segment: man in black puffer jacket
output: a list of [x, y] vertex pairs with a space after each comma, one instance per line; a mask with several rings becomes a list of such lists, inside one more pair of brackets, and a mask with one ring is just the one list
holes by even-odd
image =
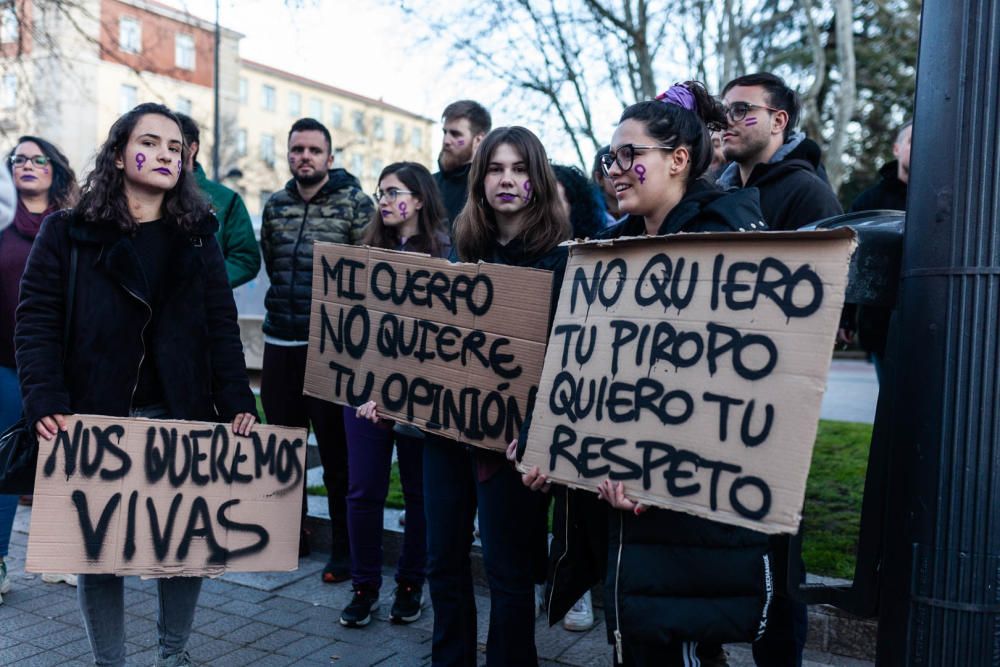
[[[289, 134], [288, 157], [292, 178], [282, 190], [272, 195], [264, 208], [261, 232], [261, 246], [266, 270], [271, 283], [265, 298], [266, 316], [263, 328], [265, 344], [261, 382], [262, 405], [268, 422], [288, 426], [313, 426], [324, 471], [333, 536], [331, 558], [323, 572], [323, 580], [331, 583], [348, 580], [350, 559], [346, 520], [347, 454], [341, 407], [302, 394], [306, 362], [312, 290], [313, 244], [318, 241], [352, 244], [360, 243], [363, 230], [374, 214], [374, 203], [362, 191], [358, 180], [343, 169], [334, 169], [330, 134], [324, 126], [313, 118], [295, 121]], [[307, 553], [307, 536], [303, 533], [299, 552]]]

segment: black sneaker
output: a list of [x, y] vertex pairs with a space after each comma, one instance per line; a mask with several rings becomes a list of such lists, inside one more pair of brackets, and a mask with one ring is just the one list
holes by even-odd
[[339, 620], [340, 624], [347, 627], [365, 627], [371, 620], [373, 611], [377, 606], [379, 598], [379, 591], [370, 589], [355, 587], [353, 599], [343, 611]]
[[394, 623], [410, 623], [419, 619], [421, 615], [421, 609], [423, 601], [422, 586], [400, 583], [397, 587], [394, 594], [394, 602], [390, 614], [390, 620]]
[[323, 567], [322, 576], [323, 582], [332, 584], [344, 582], [351, 578], [349, 566], [349, 562], [345, 559], [335, 557], [331, 557], [327, 564]]

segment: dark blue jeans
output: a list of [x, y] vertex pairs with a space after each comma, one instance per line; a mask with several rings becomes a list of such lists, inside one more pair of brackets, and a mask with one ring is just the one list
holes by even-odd
[[349, 479], [347, 497], [347, 518], [350, 541], [352, 581], [355, 587], [380, 588], [383, 556], [382, 541], [384, 507], [389, 485], [392, 453], [395, 443], [406, 510], [403, 545], [397, 568], [396, 581], [420, 586], [424, 584], [426, 556], [426, 528], [424, 517], [422, 458], [423, 440], [395, 433], [390, 423], [375, 424], [357, 417], [354, 408], [344, 406], [344, 422], [347, 439]]
[[533, 577], [539, 532], [532, 529], [534, 513], [543, 511], [542, 495], [530, 491], [521, 484], [520, 475], [506, 464], [485, 482], [478, 482], [475, 457], [461, 444], [429, 436], [424, 445], [424, 483], [428, 538], [428, 580], [434, 611], [432, 664], [436, 666], [476, 667], [477, 663], [476, 647], [477, 621], [469, 554], [473, 536], [473, 523], [478, 504], [480, 533], [491, 598], [490, 623], [487, 644], [487, 665], [494, 667], [513, 665], [530, 667], [537, 664], [534, 631]]

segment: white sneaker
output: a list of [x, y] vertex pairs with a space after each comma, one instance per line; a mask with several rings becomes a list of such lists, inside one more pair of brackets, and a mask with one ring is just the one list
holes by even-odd
[[591, 599], [591, 592], [587, 591], [573, 606], [566, 614], [563, 620], [563, 626], [566, 630], [576, 632], [584, 632], [590, 630], [594, 625], [594, 617]]
[[65, 583], [76, 588], [77, 584], [77, 575], [73, 574], [62, 574], [46, 573], [41, 576], [42, 581], [46, 583]]

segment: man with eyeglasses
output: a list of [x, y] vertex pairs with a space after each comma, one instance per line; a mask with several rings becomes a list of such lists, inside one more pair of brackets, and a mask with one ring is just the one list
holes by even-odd
[[795, 131], [800, 111], [798, 95], [781, 78], [769, 73], [759, 73], [740, 77], [728, 83], [722, 92], [728, 123], [722, 134], [723, 156], [732, 162], [719, 178], [718, 183], [722, 188], [755, 187], [760, 191], [760, 201], [765, 221], [771, 230], [793, 230], [820, 219], [842, 214], [842, 207], [825, 179], [819, 146], [802, 132]]
[[[324, 125], [312, 118], [302, 118], [293, 124], [288, 136], [287, 160], [292, 176], [283, 189], [270, 196], [263, 210], [260, 242], [266, 270], [271, 283], [265, 297], [266, 314], [263, 329], [265, 344], [261, 382], [261, 399], [267, 422], [286, 426], [313, 427], [323, 468], [332, 530], [332, 548], [330, 558], [322, 574], [323, 582], [336, 583], [350, 579], [350, 555], [346, 521], [347, 455], [342, 408], [318, 399], [303, 396], [312, 290], [313, 246], [318, 241], [360, 245], [364, 228], [374, 215], [374, 203], [362, 190], [357, 178], [341, 168], [335, 168], [330, 133]], [[300, 544], [300, 555], [308, 554], [308, 536], [303, 529]]]
[[[723, 188], [757, 187], [764, 219], [771, 230], [794, 230], [814, 221], [841, 214], [842, 207], [825, 179], [819, 146], [800, 132], [795, 132], [800, 110], [798, 95], [781, 78], [769, 73], [757, 73], [736, 78], [723, 88], [723, 97], [728, 123], [722, 134], [723, 156], [732, 162], [716, 182]], [[808, 628], [808, 620], [806, 606], [784, 595], [780, 585], [769, 611], [765, 633], [753, 646], [754, 662], [760, 667], [800, 667]], [[784, 582], [789, 540], [785, 535], [770, 539], [776, 562], [776, 582]]]
[[439, 189], [448, 214], [449, 235], [456, 218], [466, 203], [468, 187], [468, 176], [475, 151], [482, 140], [491, 129], [491, 115], [481, 104], [471, 100], [459, 100], [448, 105], [442, 114], [443, 128], [442, 146], [438, 159], [439, 171], [432, 175]]

